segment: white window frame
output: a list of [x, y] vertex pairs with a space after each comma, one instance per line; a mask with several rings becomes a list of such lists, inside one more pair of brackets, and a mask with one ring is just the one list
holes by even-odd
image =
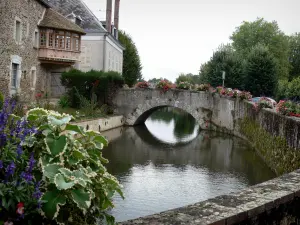
[[35, 90], [36, 88], [37, 75], [36, 71], [36, 67], [32, 67], [30, 71], [30, 82], [31, 90]]
[[[23, 31], [22, 28], [23, 30], [22, 26], [22, 22], [20, 18], [16, 17], [15, 16], [14, 25], [14, 40], [15, 40], [17, 44], [21, 44], [22, 40], [22, 35]], [[19, 34], [20, 32], [19, 40], [17, 40], [17, 22], [21, 23], [20, 24], [20, 29]]]
[[[10, 84], [9, 82], [10, 89], [10, 93], [11, 95], [17, 93], [17, 92], [20, 87], [21, 74], [22, 68], [22, 57], [21, 57], [17, 55], [13, 55], [11, 56], [10, 69]], [[13, 70], [12, 65], [14, 64], [18, 64], [18, 68], [16, 80], [16, 86], [12, 86], [11, 82], [13, 74]]]
[[39, 46], [39, 33], [38, 29], [35, 29], [33, 35], [33, 46], [34, 48], [38, 48]]

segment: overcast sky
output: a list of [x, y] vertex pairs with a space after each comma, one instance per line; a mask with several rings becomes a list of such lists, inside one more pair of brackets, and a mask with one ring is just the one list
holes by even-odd
[[[269, 21], [276, 20], [283, 31], [288, 34], [296, 32], [300, 32], [300, 0], [194, 0], [121, 0], [120, 11], [120, 29], [124, 30], [131, 35], [138, 49], [143, 66], [143, 75], [146, 80], [155, 77], [159, 78], [163, 77], [174, 81], [180, 72], [198, 74], [199, 69], [201, 64], [207, 61], [212, 55], [213, 51], [222, 43], [229, 43], [229, 37], [235, 29], [244, 21], [253, 21], [258, 17], [262, 17]], [[83, 0], [100, 20], [105, 20], [106, 0]]]

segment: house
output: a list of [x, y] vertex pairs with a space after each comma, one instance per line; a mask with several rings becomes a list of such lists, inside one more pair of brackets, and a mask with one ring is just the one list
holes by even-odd
[[1, 31], [0, 38], [0, 91], [6, 96], [11, 96], [14, 94], [19, 94], [22, 100], [27, 101], [33, 100], [36, 92], [43, 92], [53, 97], [58, 96], [64, 91], [60, 83], [60, 76], [63, 71], [66, 71], [75, 66], [76, 62], [80, 60], [81, 39], [85, 32], [82, 28], [54, 10], [43, 0], [12, 0], [6, 1], [0, 1], [0, 14], [1, 18], [0, 27]]
[[[120, 0], [115, 0], [115, 4], [114, 25], [112, 25], [112, 0], [107, 0], [106, 19], [105, 23], [103, 25], [100, 21], [91, 11], [82, 0], [48, 0], [48, 4], [55, 10], [73, 21], [77, 21], [84, 30], [86, 35], [82, 37], [80, 62], [75, 67], [83, 71], [88, 71], [92, 69], [96, 70], [111, 71], [116, 71], [122, 74], [123, 62], [123, 54], [124, 48], [118, 40], [119, 11]], [[110, 24], [110, 26], [106, 26], [106, 24]]]

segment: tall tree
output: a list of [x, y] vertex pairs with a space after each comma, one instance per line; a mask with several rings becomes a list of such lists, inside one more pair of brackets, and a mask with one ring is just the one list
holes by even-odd
[[222, 71], [226, 72], [225, 86], [235, 88], [243, 89], [243, 82], [244, 78], [243, 69], [243, 61], [230, 45], [221, 45], [213, 55], [209, 61], [201, 66], [200, 73], [201, 82], [202, 81], [209, 83], [214, 86], [222, 85]]
[[263, 18], [259, 18], [252, 22], [244, 22], [241, 26], [237, 28], [230, 38], [233, 42], [232, 45], [236, 51], [240, 53], [245, 59], [253, 47], [259, 44], [266, 46], [269, 50], [269, 52], [273, 54], [277, 62], [276, 62], [278, 69], [278, 78], [288, 78], [289, 69], [288, 54], [289, 50], [288, 45], [288, 39], [286, 35], [280, 30], [278, 25], [276, 21], [270, 22], [265, 21]]
[[291, 80], [297, 77], [300, 77], [300, 33], [296, 33], [289, 37], [289, 61], [291, 65], [290, 73], [289, 76], [289, 80]]
[[245, 76], [246, 74], [245, 84], [247, 88], [253, 95], [258, 96], [271, 96], [274, 94], [277, 85], [276, 68], [277, 70], [276, 64], [276, 60], [273, 55], [269, 52], [268, 48], [260, 44], [254, 47], [253, 47], [249, 54], [247, 62], [245, 68]]
[[137, 81], [142, 79], [142, 66], [139, 54], [134, 42], [133, 42], [132, 38], [128, 34], [123, 31], [119, 31], [119, 40], [121, 43], [125, 48], [124, 52], [123, 53], [123, 75], [125, 82], [128, 86], [132, 87]]

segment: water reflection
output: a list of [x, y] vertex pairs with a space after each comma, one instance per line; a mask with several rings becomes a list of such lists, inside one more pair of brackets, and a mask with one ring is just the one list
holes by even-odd
[[190, 204], [223, 194], [238, 190], [247, 186], [262, 182], [275, 176], [271, 171], [245, 142], [237, 138], [210, 132], [199, 132], [199, 128], [193, 118], [177, 110], [163, 109], [153, 114], [146, 122], [146, 126], [124, 128], [121, 136], [114, 139], [104, 151], [104, 156], [111, 160], [107, 170], [116, 176], [124, 187], [125, 201], [116, 196], [114, 200], [116, 208], [111, 211], [118, 221], [135, 218]]
[[172, 144], [177, 144], [183, 142], [187, 142], [193, 139], [198, 135], [200, 126], [199, 126], [194, 118], [189, 114], [182, 110], [177, 108], [165, 107], [154, 112], [147, 120], [145, 124], [152, 135], [156, 137], [162, 142]]

